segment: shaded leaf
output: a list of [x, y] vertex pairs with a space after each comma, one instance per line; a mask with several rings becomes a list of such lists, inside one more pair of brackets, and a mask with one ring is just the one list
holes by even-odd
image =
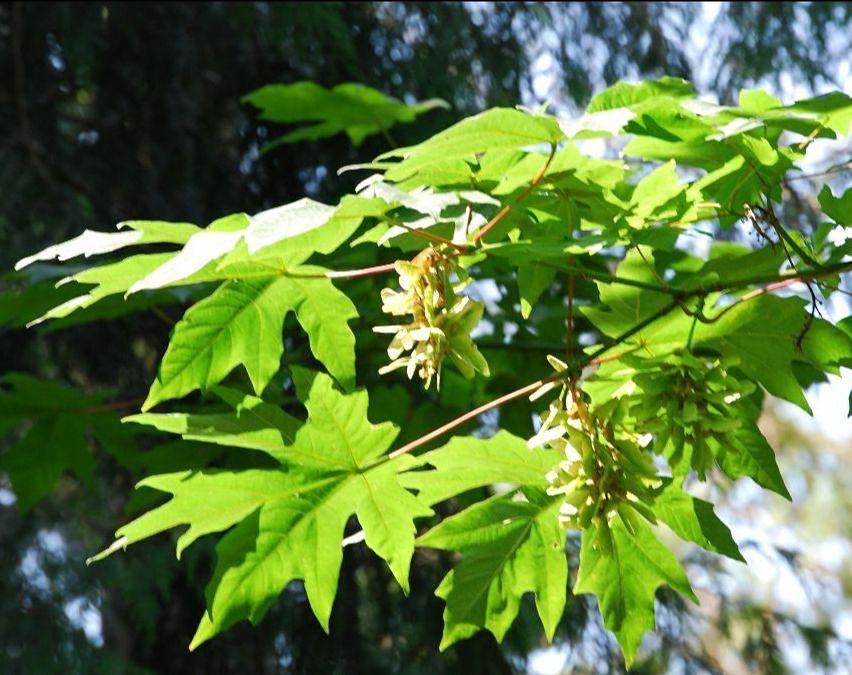
[[565, 534], [557, 519], [559, 501], [548, 498], [542, 491], [524, 490], [529, 499], [520, 501], [507, 494], [495, 496], [447, 519], [417, 540], [419, 546], [462, 551], [463, 559], [442, 581], [435, 594], [445, 599], [444, 632], [440, 646], [441, 650], [486, 628], [500, 641], [516, 618], [522, 595], [532, 591], [547, 637], [551, 640], [562, 614], [566, 598], [567, 564], [564, 548]]
[[[20, 437], [15, 438], [0, 458], [0, 467], [8, 472], [20, 511], [26, 512], [51, 493], [60, 477], [69, 472], [91, 487], [95, 473], [95, 461], [90, 448], [90, 436], [107, 436], [116, 422], [115, 416], [102, 409], [103, 397], [89, 394], [53, 382], [43, 381], [22, 373], [5, 373], [0, 381], [0, 438], [22, 426], [25, 430]], [[136, 449], [129, 435], [125, 440], [124, 452], [131, 453]], [[104, 447], [110, 449], [109, 443], [103, 443]]]
[[168, 413], [162, 414], [146, 413], [124, 417], [124, 422], [149, 426], [166, 433], [180, 434], [185, 440], [200, 441], [234, 447], [253, 449], [262, 451], [279, 460], [284, 460], [287, 446], [292, 442], [300, 422], [277, 406], [265, 402], [259, 398], [237, 392], [230, 392], [222, 387], [214, 387], [213, 391], [226, 399], [233, 408], [233, 412], [213, 413]]
[[435, 108], [450, 108], [447, 103], [439, 99], [432, 99], [410, 105], [406, 105], [372, 88], [360, 84], [346, 83], [327, 89], [313, 82], [306, 81], [289, 84], [267, 85], [245, 96], [243, 100], [260, 109], [260, 119], [284, 123], [317, 122], [313, 125], [301, 127], [272, 141], [266, 148], [304, 140], [315, 140], [345, 132], [356, 147], [368, 136], [386, 131], [398, 123], [408, 123], [413, 121], [421, 114]]
[[739, 561], [744, 560], [728, 528], [716, 515], [711, 503], [694, 497], [685, 492], [676, 481], [668, 482], [655, 494], [653, 508], [655, 515], [683, 539], [694, 542], [707, 550], [717, 552]]
[[596, 595], [605, 626], [615, 634], [623, 651], [628, 668], [632, 664], [643, 635], [655, 627], [654, 600], [657, 587], [665, 584], [697, 603], [697, 599], [679, 562], [656, 538], [649, 527], [637, 520], [634, 536], [629, 534], [619, 518], [610, 523], [612, 554], [603, 553], [597, 542], [599, 535], [594, 525], [583, 532], [578, 574], [574, 593], [591, 593]]
[[713, 447], [717, 462], [723, 471], [732, 478], [749, 477], [759, 485], [775, 492], [789, 500], [793, 500], [785, 485], [776, 461], [774, 451], [760, 432], [755, 428], [742, 430], [736, 434], [735, 441], [730, 448], [720, 447], [713, 441], [709, 442]]

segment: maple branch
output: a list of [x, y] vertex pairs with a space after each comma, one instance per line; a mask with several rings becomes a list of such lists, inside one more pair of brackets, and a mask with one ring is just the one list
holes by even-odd
[[798, 276], [784, 279], [750, 291], [746, 293], [735, 301], [727, 305], [723, 308], [713, 317], [707, 320], [707, 322], [714, 323], [727, 313], [742, 303], [759, 296], [796, 283], [806, 283], [808, 280]]
[[788, 281], [792, 283], [798, 281], [803, 282], [846, 272], [852, 271], [852, 262], [842, 262], [831, 265], [822, 266], [817, 269], [794, 270], [787, 273], [767, 275], [757, 275], [737, 280], [704, 285], [694, 288], [683, 297], [694, 297], [713, 292], [722, 292], [748, 286]]
[[781, 241], [798, 255], [800, 259], [813, 266], [818, 266], [818, 263], [812, 258], [808, 252], [797, 243], [780, 223], [773, 211], [768, 211], [771, 215], [770, 224], [773, 229], [776, 233]]
[[134, 409], [138, 409], [143, 403], [142, 399], [128, 400], [118, 401], [79, 408], [72, 411], [79, 414], [94, 414], [102, 412], [106, 412], [115, 410]]
[[[574, 280], [574, 274], [572, 271], [569, 276], [567, 299], [566, 334], [566, 354], [569, 360], [573, 360], [574, 350]], [[573, 255], [568, 261], [573, 263]]]
[[496, 340], [489, 340], [483, 339], [476, 342], [478, 348], [488, 350], [509, 350], [552, 353], [550, 352], [556, 352], [565, 347], [561, 342], [503, 342]]
[[412, 227], [402, 222], [397, 222], [396, 224], [411, 233], [426, 239], [454, 247], [458, 250], [468, 247], [465, 245], [457, 244], [451, 240], [446, 238], [429, 232], [421, 228]]
[[[792, 249], [802, 260], [815, 267], [820, 266], [810, 255], [793, 240], [779, 221], [770, 200], [765, 198], [766, 206], [754, 205], [755, 206], [745, 205], [746, 215], [751, 222], [756, 225], [757, 221], [753, 214], [756, 212], [763, 216], [787, 248]], [[762, 175], [757, 169], [749, 157], [745, 157], [755, 176], [763, 187], [766, 194], [770, 194], [770, 187]], [[807, 140], [808, 144], [813, 135]]]
[[632, 286], [638, 288], [668, 294], [676, 293], [677, 289], [667, 285], [662, 285], [629, 278], [622, 277], [606, 272], [589, 269], [580, 265], [569, 263], [554, 263], [543, 260], [534, 260], [531, 264], [571, 273], [575, 273], [585, 278], [607, 282], [622, 285]]
[[852, 161], [847, 161], [840, 164], [834, 165], [824, 170], [818, 172], [806, 174], [798, 174], [784, 179], [784, 184], [794, 181], [820, 177], [836, 173], [843, 173], [852, 170]]
[[[787, 277], [775, 275], [766, 275], [738, 280], [733, 283], [727, 282], [699, 287], [687, 293], [681, 293], [677, 288], [621, 277], [608, 273], [591, 270], [581, 266], [549, 263], [545, 261], [535, 261], [535, 264], [569, 272], [574, 272], [593, 279], [650, 290], [684, 298], [697, 296], [711, 292], [728, 290], [744, 286], [767, 282], [772, 282], [789, 278], [812, 279], [852, 270], [852, 263], [840, 263], [815, 270], [797, 271]], [[318, 278], [341, 279], [356, 278], [393, 272], [395, 268], [395, 262], [381, 265], [348, 270], [331, 270], [320, 273], [301, 273], [283, 272], [283, 275], [300, 278]]]
[[356, 278], [387, 273], [395, 271], [395, 262], [371, 267], [348, 270], [331, 270], [321, 274], [312, 276], [332, 279], [339, 278]]
[[407, 453], [444, 434], [490, 410], [498, 407], [510, 401], [531, 393], [543, 385], [560, 379], [561, 374], [555, 374], [546, 378], [541, 379], [499, 397], [464, 414], [428, 433], [389, 453], [387, 459], [392, 459]]
[[843, 289], [838, 286], [824, 282], [817, 282], [817, 285], [824, 287], [834, 292], [838, 292], [845, 295], [852, 297], [852, 292]]
[[556, 151], [556, 145], [552, 145], [550, 153], [542, 167], [522, 193], [517, 197], [513, 204], [507, 204], [473, 236], [473, 242], [476, 243], [489, 231], [495, 226], [515, 207], [525, 200], [536, 186], [540, 183], [544, 176], [552, 161]]
[[474, 419], [485, 412], [501, 406], [506, 403], [534, 392], [540, 387], [549, 383], [568, 378], [588, 365], [594, 365], [619, 358], [622, 354], [611, 357], [601, 356], [607, 351], [628, 339], [655, 321], [663, 317], [678, 305], [673, 301], [647, 317], [628, 330], [618, 336], [608, 345], [603, 346], [583, 358], [577, 359], [572, 368], [538, 380], [490, 401], [460, 416], [424, 435], [393, 451], [387, 455], [387, 459], [392, 459], [407, 453]]
[[546, 261], [533, 261], [533, 264], [556, 269], [569, 273], [573, 272], [591, 279], [614, 284], [630, 286], [673, 296], [681, 300], [702, 296], [714, 292], [723, 292], [752, 285], [769, 284], [790, 279], [804, 281], [845, 272], [852, 271], [852, 262], [843, 262], [814, 269], [798, 270], [780, 274], [757, 275], [732, 281], [725, 281], [697, 286], [687, 291], [668, 285], [663, 285], [622, 277], [612, 274], [589, 269], [576, 265], [551, 263]]

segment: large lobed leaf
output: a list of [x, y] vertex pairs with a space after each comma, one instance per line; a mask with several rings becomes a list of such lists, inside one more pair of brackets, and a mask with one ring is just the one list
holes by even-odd
[[[25, 373], [5, 373], [0, 380], [0, 439], [10, 433], [14, 433], [10, 444], [0, 458], [0, 468], [7, 472], [11, 481], [19, 510], [25, 513], [52, 492], [59, 479], [66, 473], [70, 473], [91, 487], [96, 468], [91, 446], [91, 437], [96, 438], [106, 449], [112, 449], [111, 442], [118, 421], [103, 408], [104, 396], [85, 394], [54, 382], [42, 381]], [[121, 438], [126, 452], [133, 446], [133, 439], [129, 434]]]
[[401, 161], [385, 172], [385, 178], [392, 180], [401, 180], [423, 171], [436, 164], [444, 164], [451, 159], [472, 159], [479, 153], [504, 149], [515, 149], [544, 144], [553, 145], [565, 138], [556, 120], [550, 117], [532, 115], [513, 109], [495, 108], [464, 120], [416, 146], [391, 151], [379, 158], [402, 157]]
[[311, 81], [288, 84], [266, 85], [245, 96], [243, 100], [260, 109], [260, 119], [284, 123], [316, 122], [309, 126], [302, 126], [274, 140], [266, 146], [266, 150], [279, 145], [305, 140], [315, 140], [343, 133], [357, 146], [368, 136], [386, 132], [396, 124], [413, 122], [419, 115], [435, 108], [449, 108], [448, 104], [439, 98], [407, 105], [365, 85], [350, 83], [340, 84], [329, 90]]
[[[398, 482], [397, 473], [417, 463], [408, 457], [388, 462], [383, 456], [398, 432], [390, 423], [372, 424], [367, 419], [367, 394], [361, 391], [343, 395], [327, 375], [293, 368], [298, 395], [308, 410], [308, 420], [293, 433], [288, 418], [268, 421], [269, 434], [257, 429], [257, 417], [267, 415], [258, 399], [231, 400], [238, 404], [235, 419], [215, 415], [203, 419], [207, 441], [224, 432], [244, 447], [252, 447], [269, 453], [282, 463], [281, 468], [234, 471], [210, 470], [154, 476], [140, 484], [171, 493], [174, 498], [118, 530], [116, 542], [95, 559], [162, 531], [184, 524], [191, 526], [178, 541], [178, 553], [200, 536], [233, 527], [217, 544], [217, 566], [207, 591], [208, 607], [191, 646], [195, 647], [242, 618], [257, 622], [291, 579], [304, 579], [308, 599], [322, 625], [327, 629], [342, 555], [343, 532], [350, 515], [355, 514], [364, 531], [367, 545], [385, 559], [402, 587], [408, 589], [408, 572], [414, 545], [414, 518], [430, 515], [433, 511]], [[159, 415], [133, 416], [134, 421], [185, 432], [187, 438], [193, 437], [191, 418]], [[276, 431], [281, 439], [280, 446], [274, 441]]]
[[615, 634], [623, 650], [628, 667], [631, 665], [644, 633], [655, 628], [654, 601], [656, 590], [664, 583], [697, 603], [697, 599], [678, 560], [657, 540], [648, 526], [637, 522], [634, 535], [630, 534], [618, 518], [610, 523], [612, 554], [605, 554], [597, 543], [598, 533], [594, 525], [583, 532], [578, 574], [574, 593], [590, 593], [596, 595], [605, 626]]
[[500, 431], [489, 439], [470, 437], [456, 437], [443, 446], [420, 456], [417, 460], [421, 466], [431, 466], [431, 470], [411, 471], [401, 475], [400, 479], [405, 486], [417, 491], [420, 499], [425, 503], [432, 505], [472, 489], [497, 483], [507, 483], [519, 486], [545, 487], [547, 483], [545, 475], [561, 458], [558, 452], [551, 450], [530, 450], [524, 440], [505, 431]]
[[[329, 279], [322, 278], [270, 277], [256, 280], [235, 280], [226, 282], [212, 294], [192, 307], [175, 327], [155, 381], [143, 405], [144, 411], [165, 400], [182, 397], [198, 388], [206, 389], [219, 382], [238, 365], [244, 366], [255, 392], [259, 394], [278, 370], [284, 350], [282, 335], [284, 320], [289, 312], [293, 312], [308, 335], [312, 351], [346, 389], [354, 387], [355, 375], [354, 352], [355, 337], [346, 322], [357, 316], [357, 311], [346, 295], [336, 289]], [[303, 274], [321, 275], [322, 269], [302, 267]]]
[[563, 611], [566, 599], [567, 561], [564, 549], [565, 533], [556, 516], [560, 501], [547, 497], [541, 490], [527, 489], [521, 495], [503, 494], [478, 503], [457, 515], [447, 519], [418, 539], [417, 545], [462, 552], [463, 559], [441, 582], [435, 594], [445, 600], [444, 631], [440, 647], [444, 649], [484, 628], [501, 641], [517, 615], [522, 595], [532, 591], [548, 640], [552, 638]]

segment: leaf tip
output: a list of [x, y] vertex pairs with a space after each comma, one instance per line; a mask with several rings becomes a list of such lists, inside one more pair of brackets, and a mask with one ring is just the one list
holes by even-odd
[[[140, 411], [144, 413], [147, 412], [156, 405], [156, 404], [160, 402], [154, 395], [152, 390], [148, 395], [140, 407]], [[122, 421], [128, 420], [129, 419], [124, 417]], [[156, 380], [155, 383], [156, 386]]]
[[200, 621], [197, 629], [188, 647], [188, 651], [193, 651], [216, 634], [217, 630], [212, 620], [209, 610], [205, 610]]
[[446, 632], [442, 637], [441, 641], [439, 645], [439, 652], [443, 652], [451, 646], [457, 641], [457, 638], [451, 636], [446, 634]]
[[86, 559], [85, 563], [88, 567], [93, 563], [101, 560], [107, 557], [119, 549], [125, 550], [128, 543], [128, 539], [125, 535], [115, 540], [108, 548], [107, 548], [97, 554]]

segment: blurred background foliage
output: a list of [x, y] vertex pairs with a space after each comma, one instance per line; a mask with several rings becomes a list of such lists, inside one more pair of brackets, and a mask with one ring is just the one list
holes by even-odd
[[[392, 130], [394, 142], [407, 146], [484, 107], [549, 102], [562, 112], [577, 113], [595, 91], [619, 79], [672, 75], [691, 79], [701, 93], [731, 104], [741, 87], [765, 86], [784, 99], [848, 86], [852, 32], [850, 3], [416, 3], [51, 3], [0, 4], [0, 269], [9, 271], [16, 259], [89, 228], [104, 230], [129, 217], [205, 223], [240, 209], [252, 213], [308, 195], [332, 203], [360, 178], [335, 169], [386, 151], [388, 139], [377, 134], [356, 148], [342, 136], [260, 151], [282, 128], [262, 122], [240, 98], [261, 85], [311, 80], [328, 87], [344, 82], [364, 83], [407, 102], [438, 97], [451, 103]], [[438, 655], [442, 605], [432, 594], [450, 559], [434, 553], [416, 553], [410, 597], [405, 598], [375, 557], [353, 545], [346, 552], [329, 638], [321, 632], [298, 586], [291, 586], [257, 629], [242, 624], [191, 655], [185, 649], [201, 611], [212, 551], [201, 542], [176, 563], [168, 536], [88, 569], [81, 561], [104, 545], [126, 517], [126, 501], [138, 471], [93, 441], [97, 478], [89, 487], [67, 476], [50, 497], [23, 515], [5, 476], [0, 475], [0, 670], [5, 673], [338, 672], [620, 672], [624, 665], [585, 597], [571, 600], [553, 647], [545, 648], [534, 616], [525, 610], [502, 647], [485, 633]], [[787, 506], [737, 485], [726, 500], [725, 514], [748, 553], [751, 570], [684, 549], [704, 602], [699, 610], [687, 610], [670, 594], [660, 593], [659, 633], [649, 639], [634, 672], [835, 672], [852, 660], [849, 642], [838, 634], [838, 616], [850, 632], [849, 520], [848, 448], [770, 410], [767, 417], [796, 503]], [[114, 400], [138, 398], [152, 378], [179, 308], [168, 314], [141, 313], [52, 333], [0, 327], [0, 371], [22, 371], [91, 390], [109, 389]], [[427, 412], [450, 416], [488, 393], [449, 386]], [[787, 184], [794, 208], [784, 212], [787, 220], [806, 222], [814, 191], [807, 180]], [[14, 313], [14, 277], [0, 278], [0, 317]], [[522, 354], [501, 356], [504, 373], [527, 367]], [[377, 290], [367, 282], [352, 289], [361, 307]], [[530, 419], [522, 405], [501, 420], [508, 426]], [[400, 393], [389, 386], [372, 404], [389, 405]], [[500, 301], [510, 307], [517, 297], [504, 292]], [[577, 541], [569, 541], [569, 555], [576, 558]], [[501, 391], [499, 364], [493, 391]]]

